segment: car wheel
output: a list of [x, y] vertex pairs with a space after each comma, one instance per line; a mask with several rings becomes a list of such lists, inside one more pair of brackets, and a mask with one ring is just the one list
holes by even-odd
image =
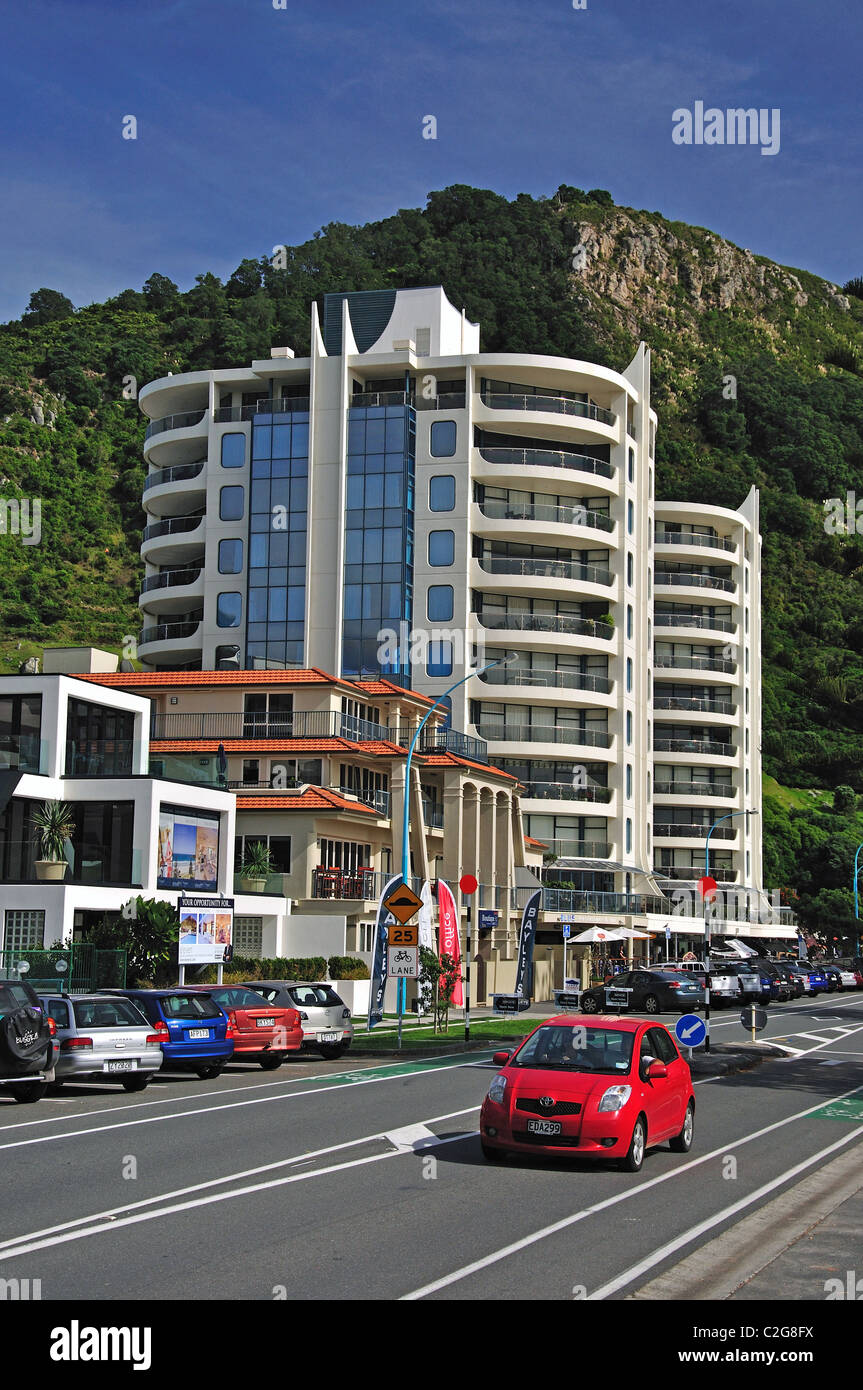
[[675, 1152], [685, 1153], [689, 1151], [692, 1144], [694, 1132], [694, 1103], [691, 1099], [688, 1104], [683, 1126], [679, 1135], [675, 1136], [670, 1142], [670, 1148]]
[[582, 998], [580, 1007], [582, 1012], [586, 1014], [592, 1014], [599, 1012], [599, 1006], [597, 1000], [591, 996], [587, 996]]
[[349, 1045], [344, 1044], [323, 1046], [319, 1049], [321, 1057], [329, 1060], [339, 1058], [347, 1051]]
[[653, 1015], [660, 1013], [660, 1005], [658, 997], [652, 994], [645, 997], [644, 1004], [645, 1013]]
[[195, 1068], [196, 1073], [199, 1078], [203, 1080], [208, 1080], [215, 1079], [222, 1074], [223, 1064], [215, 1065], [203, 1066]]
[[493, 1163], [500, 1163], [506, 1160], [507, 1154], [505, 1150], [489, 1146], [485, 1142], [481, 1142], [482, 1153], [486, 1161]]
[[121, 1083], [124, 1090], [128, 1092], [139, 1092], [144, 1090], [148, 1086], [151, 1079], [149, 1075], [144, 1076], [141, 1075], [137, 1076], [131, 1076], [123, 1078]]
[[646, 1145], [646, 1124], [643, 1116], [640, 1114], [634, 1125], [630, 1146], [622, 1165], [625, 1171], [634, 1172], [640, 1171], [643, 1164]]
[[270, 1053], [260, 1059], [260, 1067], [266, 1071], [270, 1071], [278, 1069], [284, 1061], [287, 1054], [283, 1053]]
[[17, 1084], [11, 1088], [16, 1101], [23, 1104], [36, 1102], [43, 1097], [47, 1089], [48, 1082], [34, 1081]]

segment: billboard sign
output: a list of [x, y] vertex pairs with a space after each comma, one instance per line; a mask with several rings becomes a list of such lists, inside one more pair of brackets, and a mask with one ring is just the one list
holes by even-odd
[[211, 895], [197, 897], [181, 896], [178, 900], [179, 929], [178, 965], [223, 964], [231, 960], [232, 950], [234, 899]]

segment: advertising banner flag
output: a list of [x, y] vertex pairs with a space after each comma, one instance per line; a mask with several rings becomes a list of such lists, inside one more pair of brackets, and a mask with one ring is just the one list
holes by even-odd
[[368, 1020], [368, 1029], [372, 1030], [374, 1026], [382, 1021], [384, 1010], [384, 995], [388, 973], [387, 944], [388, 933], [387, 920], [391, 923], [395, 920], [384, 904], [392, 889], [401, 882], [401, 875], [396, 875], [385, 885], [379, 901], [374, 942]]
[[434, 943], [432, 921], [432, 899], [430, 883], [427, 879], [423, 884], [421, 890], [422, 906], [419, 911], [418, 919], [419, 937], [419, 947], [434, 951]]
[[[452, 892], [444, 880], [438, 879], [439, 932], [439, 953], [448, 955], [460, 966], [461, 958], [457, 908]], [[464, 999], [462, 982], [459, 978], [454, 991], [452, 1001], [455, 1006], [463, 1006]]]
[[520, 995], [532, 987], [533, 959], [538, 916], [542, 892], [538, 889], [530, 897], [524, 909], [520, 931], [515, 988], [515, 994]]

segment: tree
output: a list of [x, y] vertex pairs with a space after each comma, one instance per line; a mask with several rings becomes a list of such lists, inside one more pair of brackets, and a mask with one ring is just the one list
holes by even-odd
[[461, 979], [461, 966], [447, 953], [438, 954], [429, 948], [421, 947], [419, 985], [423, 1011], [433, 1013], [433, 1031], [438, 1032], [448, 1032], [448, 1013], [456, 987]]
[[142, 980], [150, 981], [157, 986], [171, 983], [176, 973], [178, 930], [178, 920], [175, 908], [169, 903], [139, 896], [127, 902], [119, 915], [107, 913], [100, 923], [90, 929], [87, 937], [98, 949], [127, 949], [127, 978], [134, 982]]
[[22, 316], [22, 323], [29, 327], [39, 326], [71, 317], [75, 312], [75, 307], [69, 299], [58, 291], [44, 287], [31, 294], [27, 309]]
[[176, 299], [179, 293], [178, 286], [167, 277], [158, 273], [154, 273], [147, 279], [142, 288], [146, 300], [149, 307], [158, 312], [170, 306]]

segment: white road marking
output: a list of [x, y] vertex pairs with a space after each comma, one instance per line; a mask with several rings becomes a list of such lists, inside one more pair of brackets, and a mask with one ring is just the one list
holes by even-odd
[[787, 1035], [802, 1038], [820, 1043], [827, 1043], [833, 1040], [816, 1034], [803, 1032]]
[[791, 1167], [750, 1194], [694, 1226], [589, 1295], [587, 1301], [601, 1301], [635, 1280], [666, 1258], [723, 1222], [756, 1203], [776, 1189], [863, 1135], [863, 1124], [826, 1148]]
[[[393, 1147], [390, 1151], [307, 1173], [299, 1174], [190, 1202], [175, 1204], [158, 1211], [117, 1221], [119, 1215], [136, 1211], [226, 1183], [236, 1181], [288, 1166], [295, 1166], [322, 1156], [367, 1143], [385, 1140], [395, 1143], [384, 1131], [269, 1164], [231, 1174], [136, 1202], [105, 1210], [0, 1242], [0, 1260], [97, 1233], [101, 1230], [113, 1230], [136, 1221], [154, 1219], [198, 1206], [272, 1188], [286, 1183], [324, 1175], [377, 1160], [396, 1157], [411, 1150], [412, 1146]], [[480, 1108], [481, 1102], [462, 1110], [430, 1118], [422, 1125], [412, 1126], [417, 1130], [422, 1129], [427, 1139], [437, 1145], [465, 1138], [462, 1134], [441, 1139], [424, 1126], [455, 1119], [474, 1113]], [[77, 1229], [97, 1221], [112, 1221], [112, 1226]], [[393, 1132], [404, 1134], [405, 1130]]]
[[[402, 1152], [409, 1152], [426, 1147], [431, 1143], [437, 1142], [437, 1138], [427, 1127], [425, 1123], [417, 1123], [395, 1130], [387, 1132], [385, 1136], [387, 1140]], [[479, 1109], [479, 1104], [472, 1109]]]
[[739, 1139], [730, 1141], [702, 1156], [671, 1169], [667, 1172], [577, 1212], [481, 1258], [406, 1295], [402, 1295], [400, 1301], [415, 1301], [449, 1286], [584, 1220], [654, 1188], [710, 1161], [808, 1116], [827, 1105], [857, 1094], [863, 1090], [862, 1085], [785, 1118]]

